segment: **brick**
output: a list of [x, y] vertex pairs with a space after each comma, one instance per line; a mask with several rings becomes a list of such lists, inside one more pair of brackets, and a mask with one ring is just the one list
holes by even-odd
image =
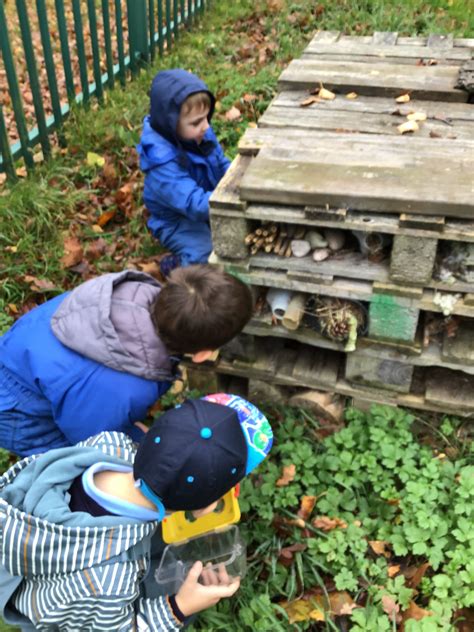
[[397, 235], [394, 237], [391, 257], [390, 274], [392, 281], [405, 283], [409, 285], [425, 285], [431, 280], [436, 256], [438, 240], [434, 239], [414, 237], [405, 235]]
[[403, 393], [409, 393], [413, 375], [414, 366], [396, 361], [365, 356], [354, 352], [347, 355], [345, 376], [348, 381], [373, 387], [379, 387], [385, 389]]
[[214, 252], [220, 257], [227, 259], [244, 259], [248, 257], [248, 249], [244, 242], [245, 237], [251, 230], [249, 222], [241, 217], [235, 217], [219, 214], [212, 212], [210, 218]]
[[403, 297], [395, 296], [391, 294], [379, 294], [377, 293], [372, 295], [369, 311], [369, 337], [384, 340], [396, 340], [408, 342], [414, 342], [418, 325], [420, 310], [412, 306], [414, 301]]

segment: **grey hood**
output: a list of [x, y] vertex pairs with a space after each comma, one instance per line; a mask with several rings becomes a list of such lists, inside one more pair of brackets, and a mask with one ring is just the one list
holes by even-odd
[[122, 272], [103, 275], [84, 283], [68, 294], [52, 317], [51, 322], [52, 331], [62, 344], [84, 356], [115, 370], [128, 373], [151, 380], [173, 379], [173, 373], [168, 351], [156, 332], [152, 319], [150, 310], [161, 290], [160, 283], [145, 273], [129, 270]]

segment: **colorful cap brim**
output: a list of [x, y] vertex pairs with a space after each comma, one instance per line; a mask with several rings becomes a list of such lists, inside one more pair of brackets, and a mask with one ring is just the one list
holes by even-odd
[[203, 397], [204, 400], [227, 406], [236, 411], [247, 443], [248, 451], [246, 470], [246, 475], [254, 469], [266, 458], [273, 444], [273, 433], [270, 425], [267, 419], [263, 414], [256, 406], [244, 399], [238, 396], [224, 393], [218, 393]]

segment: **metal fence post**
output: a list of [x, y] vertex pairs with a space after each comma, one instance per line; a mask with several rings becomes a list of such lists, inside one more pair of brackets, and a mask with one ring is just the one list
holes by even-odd
[[140, 65], [149, 60], [148, 24], [147, 23], [147, 4], [146, 0], [127, 0], [127, 16], [129, 32], [130, 46], [130, 61], [132, 74], [136, 74], [139, 70]]

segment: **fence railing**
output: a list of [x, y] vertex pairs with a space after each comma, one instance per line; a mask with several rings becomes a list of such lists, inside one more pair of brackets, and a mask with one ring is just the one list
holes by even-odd
[[113, 87], [116, 80], [125, 85], [127, 78], [136, 76], [142, 66], [171, 48], [179, 36], [180, 26], [190, 27], [209, 4], [209, 0], [50, 0], [8, 0], [0, 0], [0, 172], [5, 172], [8, 178], [16, 179], [16, 161], [22, 157], [27, 170], [33, 169], [36, 162], [51, 155], [51, 134], [56, 133], [58, 144], [65, 145], [60, 126], [74, 104], [87, 105], [93, 96], [102, 103], [105, 89]]

